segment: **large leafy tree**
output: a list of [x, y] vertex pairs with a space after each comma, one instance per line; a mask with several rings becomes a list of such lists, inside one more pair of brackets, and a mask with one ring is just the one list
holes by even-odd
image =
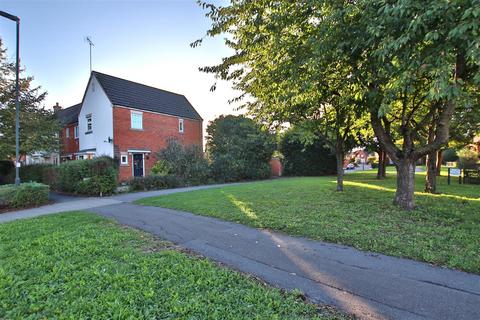
[[234, 181], [267, 178], [270, 174], [270, 169], [269, 162], [275, 149], [275, 141], [274, 136], [253, 120], [243, 116], [238, 116], [229, 115], [225, 116], [221, 116], [210, 122], [206, 130], [207, 131], [206, 144], [207, 153], [212, 163], [212, 171], [215, 178], [221, 181]]
[[[339, 11], [343, 15], [347, 15], [351, 25], [361, 34], [362, 39], [348, 38], [347, 42], [355, 49], [352, 54], [356, 57], [358, 80], [363, 82], [365, 104], [369, 107], [372, 126], [380, 143], [397, 166], [397, 188], [395, 202], [405, 209], [414, 209], [413, 193], [414, 189], [414, 167], [417, 160], [427, 155], [435, 153], [448, 142], [450, 123], [455, 114], [471, 104], [473, 97], [471, 87], [477, 88], [480, 80], [479, 67], [480, 46], [479, 29], [477, 18], [480, 14], [480, 1], [425, 1], [406, 0], [402, 1], [363, 1], [345, 4]], [[381, 119], [384, 115], [396, 119], [395, 131], [400, 134], [403, 143], [399, 147], [386, 131]], [[432, 130], [426, 142], [418, 137], [418, 132], [428, 124]]]
[[[337, 134], [351, 134], [351, 118], [354, 124], [365, 112], [369, 114], [370, 123], [381, 147], [397, 167], [397, 189], [394, 202], [408, 210], [413, 208], [415, 161], [439, 150], [448, 142], [450, 122], [454, 114], [466, 106], [471, 99], [471, 88], [478, 88], [480, 47], [479, 27], [477, 19], [480, 14], [479, 0], [437, 1], [402, 0], [396, 1], [373, 0], [259, 1], [235, 0], [225, 8], [202, 3], [209, 10], [207, 14], [212, 20], [212, 27], [207, 34], [211, 36], [227, 33], [226, 44], [234, 50], [234, 55], [225, 58], [220, 65], [202, 69], [228, 80], [233, 80], [235, 87], [254, 99], [245, 104], [251, 113], [270, 122], [296, 121], [300, 118], [318, 118], [320, 123], [331, 124], [333, 118], [339, 123]], [[434, 131], [430, 139], [424, 139], [418, 132], [430, 124]], [[330, 108], [336, 112], [327, 112], [322, 108]]]
[[[327, 144], [336, 155], [337, 161], [337, 190], [343, 191], [343, 161], [345, 152], [349, 149], [348, 141], [352, 139], [355, 126], [355, 118], [359, 110], [355, 108], [354, 94], [355, 90], [345, 75], [352, 71], [346, 60], [345, 52], [333, 49], [334, 44], [320, 47], [318, 43], [324, 35], [322, 29], [335, 26], [319, 24], [323, 9], [322, 2], [260, 1], [233, 1], [229, 7], [219, 7], [201, 2], [201, 5], [209, 10], [207, 14], [212, 20], [212, 27], [207, 34], [212, 37], [225, 33], [230, 34], [225, 43], [234, 50], [234, 55], [225, 58], [221, 64], [215, 66], [202, 68], [201, 70], [214, 73], [220, 78], [233, 81], [235, 88], [244, 92], [239, 98], [249, 97], [243, 106], [254, 117], [273, 126], [287, 122], [294, 125], [308, 123], [312, 129], [313, 136], [320, 134], [326, 138]], [[201, 39], [192, 45], [199, 45]], [[325, 45], [330, 43], [322, 40]]]
[[[46, 96], [46, 92], [42, 92], [40, 87], [32, 87], [32, 77], [20, 77], [19, 85], [20, 93], [20, 154], [29, 154], [36, 151], [43, 151], [48, 152], [58, 150], [58, 139], [56, 136], [60, 128], [58, 122], [55, 118], [52, 111], [48, 110], [41, 106]], [[12, 159], [15, 155], [15, 68], [14, 64], [7, 61], [6, 55], [6, 51], [3, 47], [0, 38], [0, 159]]]

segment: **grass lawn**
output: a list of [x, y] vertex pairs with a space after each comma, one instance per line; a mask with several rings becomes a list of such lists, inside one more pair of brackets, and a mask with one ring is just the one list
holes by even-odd
[[239, 273], [177, 250], [168, 243], [159, 241], [140, 231], [121, 227], [113, 221], [89, 213], [75, 212], [0, 224], [0, 319], [48, 319], [57, 318], [80, 319], [264, 319], [335, 319], [341, 316], [314, 305], [303, 302], [298, 293], [283, 293], [279, 290], [268, 287]]
[[335, 177], [307, 177], [272, 180], [214, 189], [195, 191], [139, 200], [138, 204], [167, 207], [237, 222], [256, 227], [279, 230], [292, 235], [350, 245], [360, 249], [384, 253], [390, 255], [416, 259], [480, 274], [480, 186], [470, 185], [459, 185], [456, 179], [448, 187], [446, 177], [439, 177], [438, 190], [443, 194], [434, 195], [421, 193], [424, 183], [425, 173], [416, 174], [416, 203], [419, 208], [412, 212], [404, 212], [392, 204], [396, 183], [394, 173], [390, 170], [385, 181], [376, 180], [374, 170], [347, 174], [344, 193], [335, 192]]

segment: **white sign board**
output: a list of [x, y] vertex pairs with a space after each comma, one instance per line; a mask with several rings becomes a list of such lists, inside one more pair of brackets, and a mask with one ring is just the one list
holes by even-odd
[[461, 169], [455, 168], [450, 168], [450, 175], [453, 176], [457, 177], [461, 175]]

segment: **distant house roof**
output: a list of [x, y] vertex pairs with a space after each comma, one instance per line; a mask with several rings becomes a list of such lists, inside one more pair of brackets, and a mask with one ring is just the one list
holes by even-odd
[[80, 112], [82, 104], [80, 103], [64, 109], [59, 110], [56, 114], [57, 118], [60, 122], [63, 125], [67, 125], [69, 124], [78, 122], [78, 116]]
[[116, 105], [165, 114], [193, 119], [203, 120], [201, 117], [190, 103], [185, 96], [160, 89], [134, 82], [94, 71], [92, 71], [92, 75], [94, 75], [98, 81], [113, 105]]

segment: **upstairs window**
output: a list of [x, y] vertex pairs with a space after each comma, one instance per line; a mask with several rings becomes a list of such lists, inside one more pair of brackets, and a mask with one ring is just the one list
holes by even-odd
[[70, 137], [70, 129], [68, 126], [65, 130], [65, 136], [68, 140]]
[[79, 130], [78, 125], [74, 127], [74, 138], [77, 139], [78, 139], [79, 135], [78, 132], [79, 134]]
[[131, 127], [132, 129], [141, 130], [143, 129], [143, 116], [142, 112], [131, 111]]
[[179, 132], [182, 133], [184, 132], [184, 119], [179, 119], [179, 125], [178, 123]]
[[88, 114], [87, 116], [86, 114], [86, 132], [88, 133], [92, 132], [93, 125], [92, 114]]

